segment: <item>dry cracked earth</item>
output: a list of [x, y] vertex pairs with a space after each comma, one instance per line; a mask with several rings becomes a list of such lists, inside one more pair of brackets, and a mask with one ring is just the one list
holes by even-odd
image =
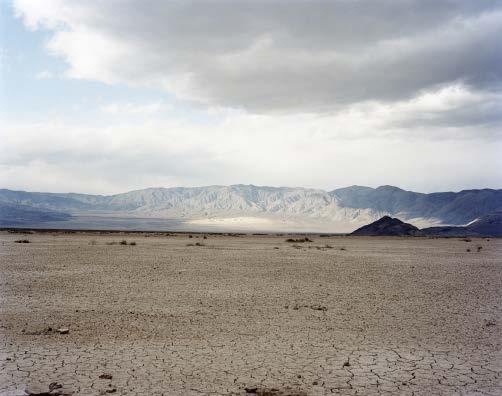
[[[203, 236], [138, 234], [42, 233], [24, 235], [1, 232], [0, 243], [0, 395], [108, 395], [385, 395], [502, 395], [502, 240], [473, 239], [467, 242], [460, 239], [320, 237], [311, 235], [312, 242], [292, 244], [285, 241], [287, 236]], [[134, 246], [114, 243], [124, 239], [138, 243]], [[14, 243], [26, 237], [31, 243]]]

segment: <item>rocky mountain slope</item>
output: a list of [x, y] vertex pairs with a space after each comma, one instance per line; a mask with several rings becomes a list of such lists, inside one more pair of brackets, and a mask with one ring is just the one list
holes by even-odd
[[351, 231], [362, 225], [367, 224], [385, 215], [396, 216], [419, 227], [438, 225], [463, 225], [496, 210], [502, 210], [502, 190], [488, 189], [426, 194], [407, 191], [391, 186], [384, 186], [376, 188], [355, 186], [327, 191], [316, 189], [277, 187], [262, 187], [250, 185], [232, 185], [185, 188], [151, 188], [108, 196], [67, 193], [45, 193], [5, 190], [0, 190], [0, 203], [10, 207], [31, 208], [35, 210], [70, 214], [75, 216], [90, 215], [122, 216], [131, 217], [177, 219], [192, 221], [203, 220], [207, 222], [223, 218], [272, 219], [272, 223], [309, 224], [315, 229], [345, 232]]

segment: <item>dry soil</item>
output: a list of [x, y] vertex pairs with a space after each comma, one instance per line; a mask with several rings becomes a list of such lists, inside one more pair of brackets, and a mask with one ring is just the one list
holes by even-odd
[[[268, 395], [387, 394], [410, 395], [502, 395], [502, 240], [473, 239], [469, 243], [460, 239], [324, 237], [309, 236], [314, 242], [286, 243], [287, 236], [203, 236], [130, 234], [42, 233], [23, 235], [0, 232], [0, 395], [71, 393], [85, 395], [109, 394], [138, 395]], [[137, 245], [110, 244], [124, 239]], [[25, 238], [32, 243], [14, 243]], [[66, 335], [57, 331], [67, 328]]]

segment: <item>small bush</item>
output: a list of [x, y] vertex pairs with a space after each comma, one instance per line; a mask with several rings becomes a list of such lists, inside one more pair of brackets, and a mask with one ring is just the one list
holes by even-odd
[[16, 240], [15, 243], [32, 243], [27, 239], [22, 239], [20, 240]]
[[341, 251], [345, 251], [347, 249], [345, 247], [341, 247], [340, 249]]
[[477, 246], [477, 252], [480, 252], [482, 250], [482, 246]]
[[123, 240], [119, 242], [121, 246], [122, 245], [127, 245], [127, 241], [125, 240]]
[[286, 239], [286, 242], [293, 243], [298, 243], [313, 242], [312, 240], [307, 237], [303, 238], [290, 238]]
[[132, 242], [130, 242], [129, 245], [134, 246], [136, 246], [137, 243], [134, 241]]
[[193, 235], [189, 235], [188, 238], [193, 238]]
[[327, 243], [324, 247], [328, 249], [332, 249], [334, 247], [332, 246], [328, 244]]
[[190, 243], [185, 246], [189, 247], [198, 246], [198, 247], [205, 246], [203, 243], [198, 242], [194, 243], [196, 244]]
[[203, 239], [207, 239], [207, 235], [206, 237], [204, 234]]
[[473, 240], [469, 238], [465, 238], [463, 239], [462, 240], [462, 241], [466, 242], [470, 242]]
[[466, 249], [466, 252], [471, 252], [471, 249], [467, 248], [469, 249]]

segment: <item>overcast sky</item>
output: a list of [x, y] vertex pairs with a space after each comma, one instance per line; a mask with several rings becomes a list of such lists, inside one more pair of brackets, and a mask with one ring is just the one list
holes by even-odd
[[255, 185], [298, 186], [331, 189], [355, 184], [373, 186], [387, 184], [425, 192], [502, 186], [502, 2], [485, 0], [378, 0], [286, 1], [30, 0], [0, 1], [0, 188], [60, 192], [115, 193], [147, 187], [250, 183]]

